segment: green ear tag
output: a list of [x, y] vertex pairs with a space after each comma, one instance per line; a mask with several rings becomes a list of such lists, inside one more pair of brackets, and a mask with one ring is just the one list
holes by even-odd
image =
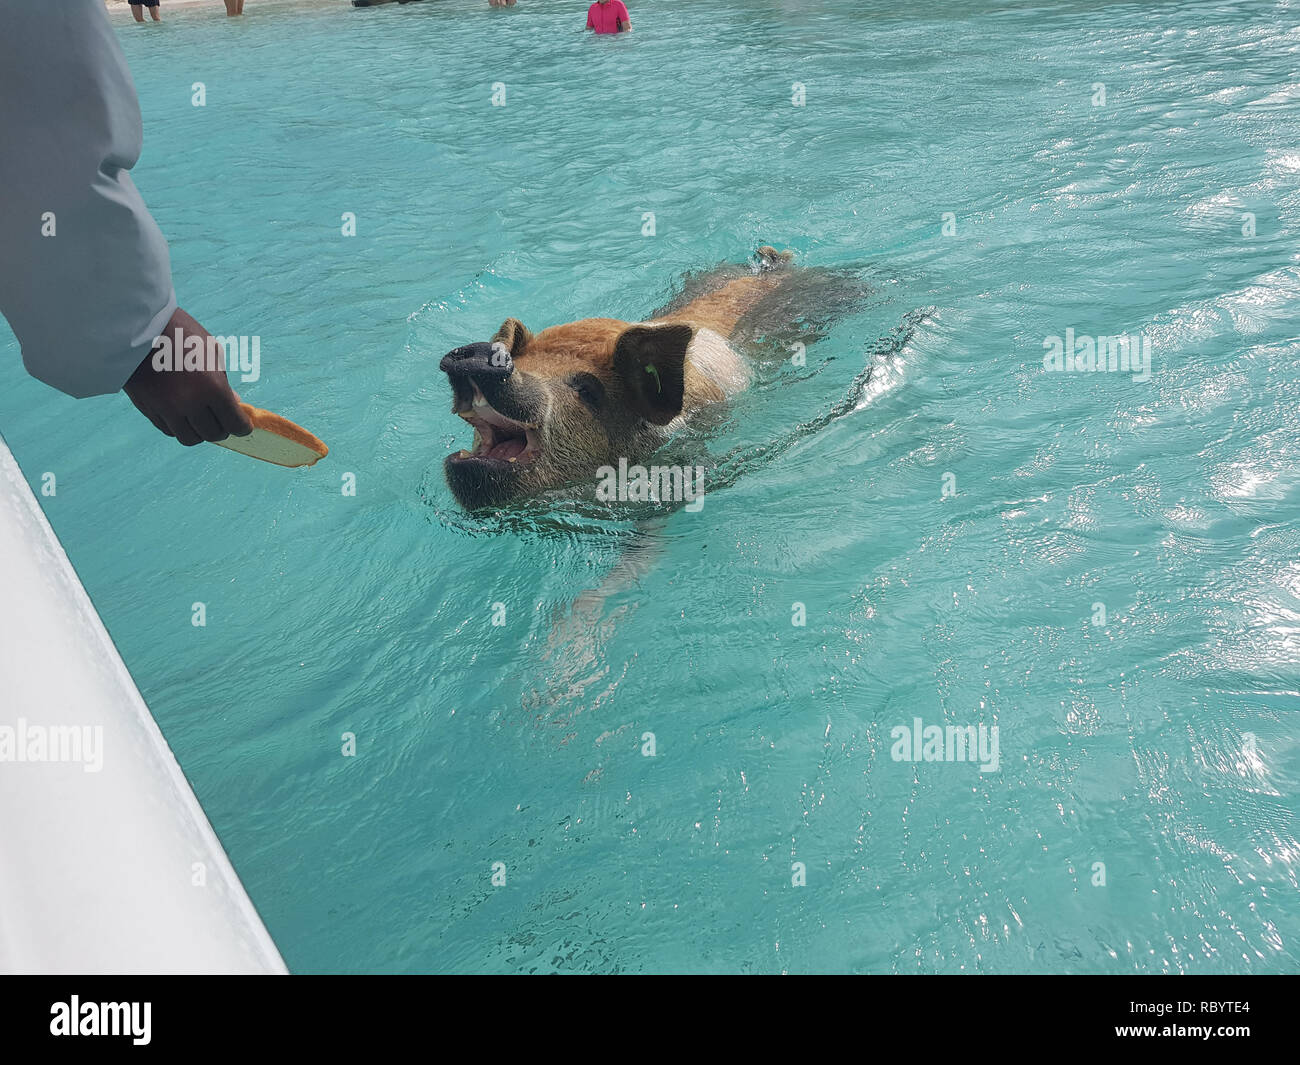
[[645, 368], [645, 373], [654, 375], [656, 382], [657, 392], [662, 394], [662, 388], [657, 368], [652, 364], [648, 364]]

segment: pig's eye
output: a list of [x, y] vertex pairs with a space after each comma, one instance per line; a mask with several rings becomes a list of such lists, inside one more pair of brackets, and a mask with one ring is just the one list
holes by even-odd
[[594, 410], [598, 409], [604, 398], [604, 387], [598, 378], [589, 374], [578, 374], [570, 379], [569, 385], [577, 394], [584, 404]]

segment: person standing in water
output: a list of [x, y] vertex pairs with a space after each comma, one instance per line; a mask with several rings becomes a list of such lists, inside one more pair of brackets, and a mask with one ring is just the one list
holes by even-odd
[[627, 32], [631, 31], [630, 17], [623, 0], [596, 0], [589, 9], [586, 28], [601, 34]]
[[156, 22], [160, 21], [160, 0], [131, 0], [130, 7], [135, 21], [143, 23], [144, 21], [143, 8], [149, 8], [152, 20]]
[[230, 17], [243, 14], [244, 0], [224, 0], [227, 16]]

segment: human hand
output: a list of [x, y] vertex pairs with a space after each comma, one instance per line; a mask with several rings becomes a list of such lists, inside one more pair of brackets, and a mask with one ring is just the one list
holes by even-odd
[[[178, 368], [159, 370], [154, 367], [154, 352], [150, 352], [122, 388], [131, 402], [162, 432], [188, 447], [204, 441], [217, 443], [233, 435], [242, 437], [251, 434], [252, 426], [240, 407], [239, 398], [230, 386], [225, 371], [220, 369], [183, 370]], [[192, 337], [203, 338], [205, 355], [208, 350], [209, 333], [184, 311], [178, 308], [165, 327], [165, 335], [175, 341], [179, 329], [181, 345], [173, 348], [178, 364], [183, 354], [185, 340]]]

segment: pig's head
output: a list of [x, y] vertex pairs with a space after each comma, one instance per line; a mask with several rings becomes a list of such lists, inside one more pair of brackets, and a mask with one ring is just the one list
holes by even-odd
[[611, 319], [591, 319], [548, 329], [534, 336], [516, 319], [507, 319], [491, 342], [472, 344], [453, 350], [440, 361], [452, 387], [454, 411], [474, 428], [472, 450], [460, 450], [445, 460], [446, 479], [458, 502], [468, 509], [505, 504], [565, 484], [596, 481], [599, 467], [651, 453], [666, 437], [665, 427], [683, 412], [687, 389], [687, 351], [696, 330], [682, 323], [634, 325]]

